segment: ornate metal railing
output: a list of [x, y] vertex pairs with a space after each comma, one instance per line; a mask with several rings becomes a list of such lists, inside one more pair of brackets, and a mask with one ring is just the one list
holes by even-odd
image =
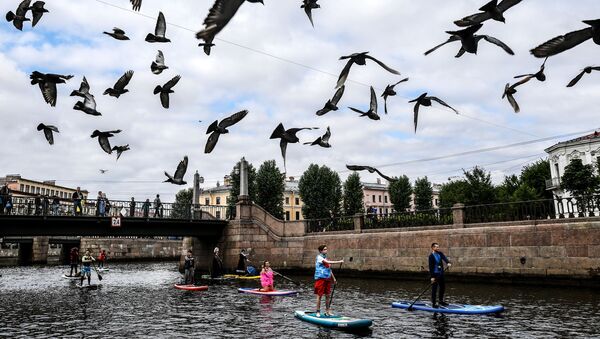
[[158, 207], [151, 201], [144, 202], [120, 201], [112, 200], [104, 203], [94, 200], [83, 200], [79, 203], [63, 200], [39, 199], [28, 197], [12, 197], [12, 208], [4, 207], [0, 213], [1, 214], [43, 216], [77, 216], [100, 217], [108, 217], [119, 216], [137, 218], [199, 219], [220, 219], [225, 220], [228, 216], [228, 206], [172, 203], [161, 203]]
[[453, 223], [453, 219], [452, 210], [448, 208], [443, 208], [441, 209], [436, 209], [417, 211], [390, 213], [392, 214], [369, 214], [365, 215], [364, 229], [370, 229], [396, 228], [411, 227], [424, 226], [445, 225]]
[[331, 218], [317, 219], [311, 219], [305, 220], [306, 224], [306, 232], [309, 233], [323, 232], [334, 231], [339, 231], [354, 230], [354, 220], [352, 216], [344, 216], [342, 217]]
[[600, 216], [600, 195], [589, 196], [561, 198], [527, 201], [479, 205], [465, 206], [465, 223], [478, 223], [512, 221], [553, 219], [562, 218], [576, 218]]

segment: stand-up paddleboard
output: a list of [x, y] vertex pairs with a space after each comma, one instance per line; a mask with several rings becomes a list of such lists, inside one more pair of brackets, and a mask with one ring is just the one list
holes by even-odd
[[98, 284], [91, 284], [89, 285], [85, 283], [83, 285], [77, 284], [75, 285], [78, 287], [82, 289], [96, 289], [102, 285]]
[[109, 268], [98, 268], [98, 270], [97, 268], [98, 272], [108, 272], [109, 270]]
[[245, 280], [253, 280], [260, 279], [260, 275], [253, 276], [239, 275], [229, 274], [223, 275], [224, 276], [222, 277], [226, 279]]
[[318, 318], [315, 313], [311, 313], [303, 311], [295, 311], [295, 317], [301, 320], [322, 326], [332, 328], [353, 329], [366, 328], [372, 325], [372, 320], [368, 319], [360, 319], [338, 315], [327, 316], [323, 314]]
[[182, 284], [176, 284], [173, 286], [177, 289], [191, 291], [205, 291], [210, 287], [206, 286], [193, 285], [187, 284], [188, 285]]
[[64, 274], [61, 276], [66, 279], [80, 279], [81, 277], [81, 275], [75, 275], [71, 276]]
[[[442, 306], [440, 305], [436, 308], [432, 307], [431, 303], [423, 302], [417, 302], [410, 308], [416, 310], [438, 313], [470, 314], [482, 314], [499, 313], [504, 311], [504, 307], [500, 305], [493, 305], [489, 306], [485, 305], [477, 305], [455, 304], [450, 304], [447, 306]], [[392, 303], [392, 307], [397, 308], [408, 309], [412, 302], [410, 301], [400, 301]]]
[[288, 290], [276, 290], [268, 292], [260, 291], [260, 289], [258, 288], [238, 288], [238, 292], [258, 295], [269, 296], [286, 296], [295, 295], [299, 292], [298, 291]]

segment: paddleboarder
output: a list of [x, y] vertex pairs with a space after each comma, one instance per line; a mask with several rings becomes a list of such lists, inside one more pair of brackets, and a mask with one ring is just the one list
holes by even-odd
[[104, 264], [107, 259], [106, 252], [105, 250], [101, 250], [98, 257], [98, 268], [104, 268]]
[[262, 292], [269, 292], [274, 291], [274, 273], [272, 269], [271, 270], [269, 261], [264, 261], [260, 275], [261, 284], [262, 288], [259, 290]]
[[184, 257], [185, 282], [183, 282], [187, 285], [195, 285], [194, 276], [195, 260], [192, 254], [192, 250], [190, 249], [189, 249], [185, 258]]
[[239, 255], [238, 264], [237, 263], [236, 273], [241, 273], [245, 274], [247, 273], [246, 269], [247, 263], [251, 261], [248, 259], [249, 253], [244, 249], [242, 249]]
[[79, 254], [78, 249], [77, 247], [73, 247], [70, 252], [69, 256], [70, 264], [70, 272], [69, 277], [73, 276], [73, 271], [75, 271], [75, 276], [79, 275], [78, 269], [79, 261]]
[[223, 264], [222, 260], [219, 255], [219, 248], [215, 246], [213, 253], [214, 253], [212, 263], [211, 269], [210, 274], [211, 272], [211, 278], [215, 278], [219, 277], [223, 275]]
[[436, 295], [439, 286], [439, 305], [444, 306], [449, 306], [444, 300], [445, 287], [444, 270], [444, 261], [449, 268], [451, 264], [445, 255], [439, 249], [439, 244], [435, 242], [431, 245], [432, 251], [428, 258], [429, 262], [429, 270], [431, 278], [431, 283], [432, 293], [431, 295], [432, 307], [436, 308], [439, 306], [436, 302]]
[[86, 250], [84, 255], [81, 260], [82, 264], [81, 273], [80, 285], [81, 287], [86, 276], [87, 276], [88, 281], [88, 285], [91, 285], [91, 266], [93, 261], [95, 261], [94, 257], [92, 256], [91, 255], [89, 250]]
[[343, 260], [331, 261], [327, 259], [327, 254], [328, 250], [327, 246], [323, 244], [318, 247], [319, 253], [316, 257], [315, 266], [315, 275], [314, 273], [315, 284], [314, 293], [317, 295], [316, 316], [321, 317], [320, 312], [321, 300], [324, 294], [325, 295], [326, 301], [326, 308], [325, 315], [328, 316], [332, 315], [330, 311], [330, 304], [331, 286], [337, 282], [330, 267], [333, 264], [343, 263]]

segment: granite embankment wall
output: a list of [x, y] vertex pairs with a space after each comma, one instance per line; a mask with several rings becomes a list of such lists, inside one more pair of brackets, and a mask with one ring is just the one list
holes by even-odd
[[133, 239], [123, 238], [82, 238], [80, 246], [82, 250], [90, 249], [93, 255], [97, 255], [102, 248], [107, 251], [110, 261], [125, 261], [148, 260], [178, 260], [182, 252], [182, 240], [153, 239], [137, 238]]
[[269, 260], [274, 267], [292, 269], [312, 269], [319, 244], [327, 244], [330, 249], [329, 256], [334, 259], [345, 258], [343, 268], [349, 272], [371, 271], [376, 274], [409, 275], [422, 278], [427, 272], [427, 259], [432, 241], [440, 243], [442, 250], [453, 262], [451, 275], [471, 277], [496, 277], [495, 281], [506, 280], [543, 281], [547, 283], [580, 282], [597, 282], [600, 278], [600, 218], [567, 219], [487, 224], [469, 224], [377, 230], [362, 230], [358, 227], [352, 231], [312, 233], [305, 234], [304, 222], [285, 222], [275, 219], [257, 205], [238, 205], [238, 215], [240, 219], [230, 222], [220, 243], [225, 250], [225, 262], [228, 267], [235, 267], [241, 248], [252, 248], [254, 261]]

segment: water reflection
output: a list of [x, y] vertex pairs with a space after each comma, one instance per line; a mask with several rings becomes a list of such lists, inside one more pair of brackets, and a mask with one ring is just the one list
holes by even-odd
[[435, 330], [433, 333], [434, 337], [439, 338], [450, 338], [449, 331], [449, 321], [448, 317], [444, 314], [434, 313], [433, 316], [433, 323]]

